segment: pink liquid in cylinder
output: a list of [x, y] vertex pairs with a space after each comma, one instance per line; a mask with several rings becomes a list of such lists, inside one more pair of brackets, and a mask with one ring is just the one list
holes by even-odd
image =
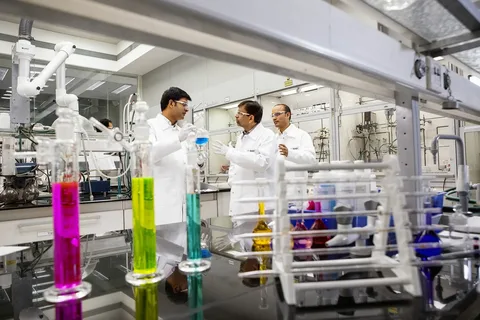
[[56, 289], [69, 289], [77, 286], [81, 284], [81, 266], [79, 224], [79, 195], [78, 182], [60, 182], [52, 184], [53, 213], [54, 225], [54, 280]]
[[82, 315], [82, 301], [78, 299], [79, 300], [75, 299], [76, 300], [72, 300], [61, 302], [55, 305], [55, 319], [58, 320], [82, 320], [83, 316]]

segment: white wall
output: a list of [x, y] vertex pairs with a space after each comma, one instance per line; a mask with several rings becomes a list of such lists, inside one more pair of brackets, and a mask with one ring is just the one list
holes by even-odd
[[[202, 58], [188, 56], [184, 55], [143, 76], [143, 97], [150, 106], [156, 106], [150, 109], [150, 116], [153, 116], [160, 111], [159, 102], [162, 92], [171, 86], [177, 86], [185, 90], [192, 96], [192, 105], [199, 105], [197, 112], [208, 107], [206, 115], [208, 122], [208, 131], [218, 131], [210, 136], [211, 141], [219, 140], [225, 143], [235, 142], [238, 132], [226, 133], [225, 129], [236, 126], [234, 119], [237, 108], [224, 109], [225, 106], [232, 106], [245, 99], [252, 99], [255, 93], [259, 96], [259, 100], [264, 108], [263, 124], [274, 130], [270, 112], [275, 104], [284, 103], [290, 106], [293, 112], [293, 117], [292, 121], [302, 129], [310, 133], [317, 149], [317, 158], [320, 159], [320, 147], [323, 141], [323, 150], [329, 152], [328, 139], [320, 139], [320, 128], [329, 128], [329, 119], [303, 120], [299, 123], [296, 119], [305, 107], [309, 108], [313, 105], [325, 103], [328, 109], [330, 105], [330, 88], [323, 88], [305, 93], [283, 96], [278, 91], [287, 89], [284, 85], [286, 78], [233, 65]], [[341, 159], [347, 159], [354, 160], [359, 158], [359, 150], [364, 147], [362, 140], [358, 138], [351, 139], [356, 135], [354, 127], [362, 122], [362, 113], [342, 116], [342, 125], [340, 129], [340, 141]], [[439, 129], [439, 133], [453, 133], [453, 120], [443, 118], [430, 114], [422, 113], [426, 117], [425, 130], [425, 141], [428, 148], [436, 133], [437, 126], [448, 126]], [[371, 99], [340, 91], [340, 102], [345, 110], [358, 107], [367, 102], [376, 102]], [[440, 163], [453, 163], [455, 155], [454, 145], [450, 142], [441, 142], [441, 147], [439, 155]], [[221, 171], [221, 167], [228, 164], [224, 157], [217, 156], [210, 151], [209, 162], [209, 174], [216, 174]], [[387, 152], [388, 137], [386, 133], [379, 133], [372, 136], [372, 145], [378, 150], [382, 145], [380, 158]], [[378, 127], [377, 131], [383, 132], [387, 131], [385, 111], [375, 111]], [[431, 153], [427, 150], [427, 171], [438, 171], [432, 160]], [[203, 127], [206, 119], [202, 118], [198, 124]], [[396, 139], [396, 131], [394, 127], [392, 140]], [[294, 80], [293, 87], [303, 82]], [[372, 150], [371, 160], [375, 160], [376, 156]], [[352, 139], [349, 146], [347, 142]]]
[[[143, 99], [151, 106], [158, 106], [162, 93], [171, 86], [177, 86], [188, 92], [192, 99], [192, 104], [197, 105], [202, 103], [202, 107], [209, 107], [223, 104], [252, 97], [256, 94], [261, 94], [278, 90], [284, 87], [286, 77], [280, 76], [221, 62], [215, 61], [209, 59], [183, 55], [152, 71], [143, 76]], [[304, 83], [293, 79], [293, 85]], [[150, 116], [154, 115], [153, 109]]]

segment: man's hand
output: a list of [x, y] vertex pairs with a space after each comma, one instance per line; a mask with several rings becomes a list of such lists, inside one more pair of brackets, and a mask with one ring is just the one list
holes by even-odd
[[180, 142], [182, 142], [186, 140], [190, 133], [194, 132], [197, 130], [195, 126], [191, 124], [187, 123], [184, 127], [181, 128], [178, 135]]
[[280, 154], [286, 157], [288, 157], [288, 148], [283, 144], [279, 144], [279, 146], [278, 146]]
[[222, 155], [226, 155], [230, 147], [226, 145], [220, 141], [216, 140], [218, 141], [215, 141], [212, 147], [214, 152], [217, 154]]

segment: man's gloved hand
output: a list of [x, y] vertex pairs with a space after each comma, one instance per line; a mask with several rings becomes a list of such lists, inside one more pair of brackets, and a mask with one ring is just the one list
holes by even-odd
[[180, 142], [181, 142], [185, 141], [191, 132], [195, 132], [196, 131], [196, 127], [193, 125], [189, 123], [186, 124], [186, 125], [181, 128], [178, 135]]
[[230, 145], [228, 146], [223, 143], [220, 141], [216, 140], [213, 144], [213, 151], [217, 154], [222, 155], [226, 155], [228, 151], [231, 147]]
[[218, 237], [214, 239], [212, 244], [213, 248], [217, 251], [223, 251], [229, 249], [233, 249], [233, 246], [237, 241], [233, 239], [233, 235], [230, 233], [225, 235]]

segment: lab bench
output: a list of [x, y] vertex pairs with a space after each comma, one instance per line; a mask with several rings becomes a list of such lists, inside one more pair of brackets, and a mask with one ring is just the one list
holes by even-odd
[[[19, 204], [0, 207], [0, 245], [13, 245], [32, 242], [53, 240], [53, 227], [51, 203], [51, 198], [43, 198], [28, 204]], [[132, 207], [131, 200], [126, 196], [111, 195], [90, 201], [86, 199], [81, 199], [80, 212], [80, 231], [81, 235], [92, 234], [101, 234], [112, 231], [132, 229]], [[228, 215], [229, 197], [229, 189], [203, 191], [200, 197], [201, 213], [202, 220]]]

